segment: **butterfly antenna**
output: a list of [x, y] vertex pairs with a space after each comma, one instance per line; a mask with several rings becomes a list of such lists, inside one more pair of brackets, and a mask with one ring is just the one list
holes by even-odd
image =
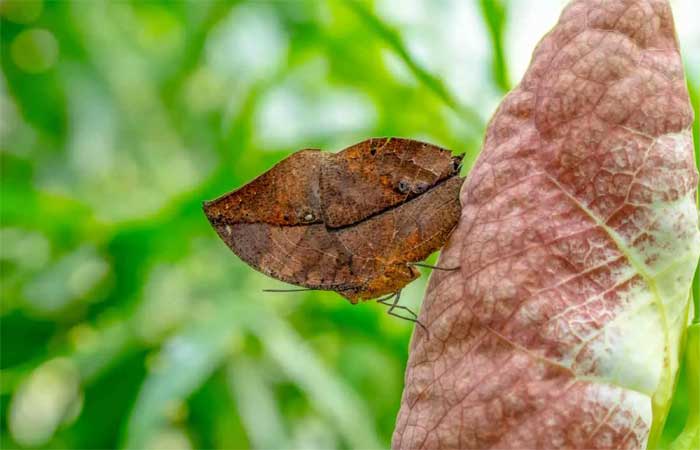
[[460, 269], [460, 267], [455, 267], [449, 268], [431, 265], [423, 263], [419, 263], [415, 262], [413, 263], [408, 263], [409, 266], [414, 266], [427, 268], [436, 270], [451, 271], [455, 271]]
[[319, 289], [305, 288], [292, 288], [290, 289], [262, 289], [263, 292], [278, 292], [276, 293], [283, 292], [293, 292], [310, 291], [314, 291]]

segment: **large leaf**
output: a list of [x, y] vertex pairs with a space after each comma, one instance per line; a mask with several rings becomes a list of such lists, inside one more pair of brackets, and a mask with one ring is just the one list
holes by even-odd
[[420, 318], [430, 331], [429, 337], [418, 328], [412, 344], [403, 399], [393, 440], [394, 448], [636, 448], [654, 446], [668, 410], [679, 361], [679, 348], [688, 317], [688, 293], [700, 246], [695, 199], [697, 174], [693, 159], [691, 128], [692, 116], [669, 3], [664, 0], [577, 0], [565, 9], [558, 24], [539, 44], [521, 84], [506, 97], [488, 126], [483, 151], [462, 190], [462, 218], [442, 256], [440, 266], [461, 266], [461, 271], [436, 274], [432, 279]]

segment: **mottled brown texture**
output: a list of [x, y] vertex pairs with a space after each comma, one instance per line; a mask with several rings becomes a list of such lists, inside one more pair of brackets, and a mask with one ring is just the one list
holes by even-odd
[[445, 244], [460, 215], [459, 192], [463, 179], [458, 176], [461, 159], [436, 146], [406, 139], [382, 138], [364, 141], [335, 154], [311, 150], [298, 151], [245, 186], [205, 205], [205, 213], [221, 238], [243, 260], [259, 271], [283, 281], [311, 288], [336, 291], [354, 303], [398, 291], [420, 274], [408, 263], [420, 261]]
[[670, 7], [666, 0], [576, 0], [568, 4], [555, 28], [540, 42], [521, 84], [505, 98], [488, 126], [481, 154], [461, 191], [462, 213], [458, 226], [441, 255], [440, 266], [461, 266], [460, 272], [434, 273], [419, 319], [431, 332], [429, 339], [418, 329], [411, 344], [405, 389], [393, 439], [394, 449], [457, 449], [644, 448], [648, 439], [654, 443], [663, 424], [678, 365], [678, 348], [688, 312], [688, 291], [700, 249], [695, 192], [697, 180], [690, 129], [692, 118]]
[[418, 141], [396, 138], [379, 138], [367, 140], [346, 149], [329, 159], [322, 167], [321, 188], [321, 199], [323, 207], [323, 220], [326, 226], [333, 228], [354, 224], [374, 214], [400, 204], [426, 192], [438, 183], [454, 175], [461, 164], [461, 158], [454, 157], [451, 152], [436, 146]]

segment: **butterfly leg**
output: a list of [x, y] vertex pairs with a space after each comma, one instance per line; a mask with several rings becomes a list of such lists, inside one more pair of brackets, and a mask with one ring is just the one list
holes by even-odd
[[422, 267], [436, 270], [451, 271], [455, 271], [460, 269], [462, 267], [456, 267], [448, 268], [437, 266], [427, 264], [423, 263], [413, 262], [415, 263], [408, 263], [409, 267], [410, 266]]
[[[389, 308], [386, 313], [392, 316], [418, 324], [420, 326], [428, 333], [427, 328], [417, 319], [417, 315], [409, 308], [398, 304], [400, 297], [401, 291], [397, 291], [397, 292], [383, 298], [377, 299], [377, 302], [390, 307]], [[403, 316], [393, 311], [396, 309], [400, 309], [406, 311], [414, 317], [409, 317]], [[389, 301], [393, 298], [393, 302]]]
[[[392, 315], [396, 315], [393, 312], [394, 309], [399, 309], [404, 310], [408, 313], [413, 316], [413, 319], [406, 318], [406, 320], [412, 320], [417, 319], [417, 315], [413, 311], [407, 307], [398, 304], [400, 296], [400, 291], [397, 292], [389, 295], [389, 296], [377, 299], [377, 302], [390, 307], [387, 312]], [[391, 302], [392, 298], [395, 301]]]

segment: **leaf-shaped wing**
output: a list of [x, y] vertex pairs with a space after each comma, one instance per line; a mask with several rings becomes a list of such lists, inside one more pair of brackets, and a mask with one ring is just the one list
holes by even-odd
[[372, 138], [351, 146], [334, 155], [322, 166], [320, 184], [324, 223], [329, 227], [334, 228], [351, 225], [396, 206], [427, 192], [446, 179], [458, 175], [461, 164], [462, 156], [453, 156], [450, 151], [431, 144], [409, 139], [392, 137], [388, 138]]
[[227, 224], [250, 223], [262, 223], [281, 226], [295, 226], [321, 222], [322, 211], [319, 181], [322, 166], [334, 155], [314, 149], [304, 149], [291, 155], [244, 186], [236, 190], [204, 204], [204, 211], [210, 221], [215, 227]]
[[458, 176], [462, 158], [436, 146], [408, 139], [394, 138], [373, 138], [351, 146], [336, 154], [307, 149], [295, 153], [241, 188], [204, 204], [204, 213], [223, 241], [244, 261], [263, 273], [283, 281], [315, 289], [335, 290], [353, 303], [397, 292], [419, 275], [419, 271], [406, 263], [422, 260], [444, 245], [460, 216], [459, 190], [464, 180]]
[[393, 441], [394, 448], [643, 448], [648, 438], [654, 441], [666, 413], [677, 368], [679, 343], [687, 321], [689, 286], [700, 249], [695, 193], [697, 175], [693, 160], [690, 128], [692, 116], [670, 8], [667, 0], [575, 0], [566, 8], [555, 28], [539, 43], [523, 82], [505, 98], [489, 125], [482, 152], [461, 193], [462, 217], [439, 264], [462, 267], [459, 273], [434, 273], [420, 319], [431, 331], [430, 339], [418, 330], [412, 344], [405, 389]]
[[258, 270], [277, 279], [311, 288], [335, 290], [352, 301], [375, 298], [402, 289], [405, 284], [415, 279], [418, 273], [405, 263], [420, 261], [442, 246], [459, 219], [459, 191], [464, 179], [453, 177], [436, 186], [428, 192], [391, 209], [352, 226], [329, 230], [323, 223], [295, 226], [283, 226], [266, 223], [229, 223], [213, 220], [217, 232], [230, 248], [245, 261]]

